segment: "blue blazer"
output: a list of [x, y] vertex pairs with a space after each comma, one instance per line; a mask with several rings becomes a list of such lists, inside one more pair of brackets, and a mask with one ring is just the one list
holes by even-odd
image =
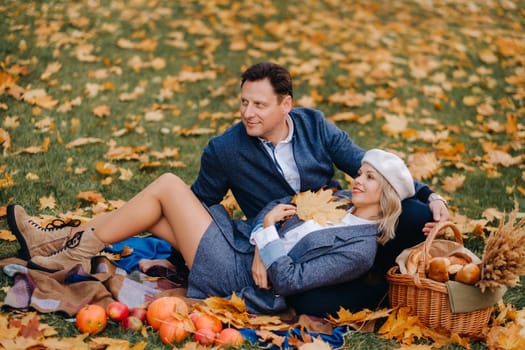
[[[203, 151], [198, 177], [191, 187], [194, 193], [208, 206], [220, 203], [230, 188], [246, 218], [254, 218], [269, 202], [295, 193], [279, 171], [258, 138], [249, 136], [246, 132], [243, 124], [240, 122], [234, 125], [221, 135], [213, 137]], [[294, 132], [292, 140], [294, 156], [301, 179], [300, 192], [308, 190], [317, 190], [325, 186], [340, 189], [340, 184], [334, 180], [334, 166], [355, 178], [365, 151], [354, 143], [345, 132], [340, 129], [333, 123], [326, 120], [322, 112], [307, 108], [293, 108], [289, 114], [294, 124]], [[415, 182], [416, 196], [425, 202], [431, 191], [427, 186], [419, 182]]]

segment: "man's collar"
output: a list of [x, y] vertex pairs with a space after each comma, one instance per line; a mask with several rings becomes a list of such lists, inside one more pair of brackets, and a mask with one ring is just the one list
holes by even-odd
[[[286, 121], [289, 129], [289, 132], [286, 138], [278, 142], [281, 143], [287, 143], [291, 142], [293, 137], [294, 131], [294, 126], [293, 121], [289, 114], [288, 113]], [[264, 144], [266, 144], [271, 143], [271, 142], [259, 137], [259, 140]]]
[[289, 132], [287, 136], [284, 140], [280, 141], [286, 143], [291, 142], [294, 132], [294, 126], [293, 121], [289, 114], [287, 116], [287, 123], [289, 128]]

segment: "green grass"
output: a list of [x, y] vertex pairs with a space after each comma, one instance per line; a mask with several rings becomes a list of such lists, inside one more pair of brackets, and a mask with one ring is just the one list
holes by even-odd
[[[523, 68], [524, 1], [481, 3], [467, 1], [433, 2], [403, 0], [389, 3], [375, 0], [349, 1], [272, 1], [268, 0], [234, 1], [53, 1], [26, 2], [7, 0], [1, 4], [0, 69], [18, 78], [17, 84], [27, 90], [43, 88], [57, 103], [53, 108], [40, 108], [11, 96], [0, 87], [0, 127], [10, 134], [11, 148], [0, 145], [0, 181], [10, 177], [15, 185], [0, 188], [0, 207], [14, 202], [23, 204], [31, 214], [42, 213], [56, 215], [74, 208], [88, 208], [90, 204], [75, 197], [82, 191], [99, 191], [106, 200], [128, 199], [163, 172], [174, 172], [190, 184], [195, 179], [199, 166], [200, 154], [210, 137], [231, 125], [236, 119], [198, 118], [208, 113], [238, 113], [239, 74], [248, 66], [261, 60], [274, 60], [289, 67], [295, 78], [295, 102], [298, 106], [310, 96], [320, 96], [314, 106], [329, 116], [343, 112], [373, 116], [367, 123], [339, 122], [338, 126], [349, 133], [355, 142], [365, 148], [378, 147], [395, 149], [408, 155], [417, 151], [439, 152], [464, 144], [465, 150], [451, 159], [440, 157], [440, 170], [424, 181], [449, 198], [452, 213], [474, 220], [483, 219], [484, 210], [491, 207], [509, 213], [516, 205], [525, 208], [525, 178], [523, 165], [489, 165], [484, 145], [490, 143], [514, 157], [523, 157], [524, 110], [523, 83], [512, 83]], [[120, 146], [149, 147], [143, 154], [153, 161], [151, 153], [168, 147], [179, 149], [184, 168], [161, 167], [140, 169], [140, 161], [108, 161], [105, 157], [110, 139]], [[385, 114], [404, 115], [411, 129], [436, 133], [449, 130], [449, 137], [430, 142], [418, 136], [387, 135], [382, 130]], [[360, 349], [393, 348], [393, 344], [372, 334], [350, 333], [345, 348]], [[101, 184], [104, 177], [95, 170], [96, 161], [106, 161], [134, 172], [130, 181], [119, 180], [116, 173], [110, 185]], [[369, 97], [363, 105], [353, 106], [329, 100], [334, 93], [359, 93]], [[494, 107], [494, 113], [483, 115], [463, 102], [464, 96], [475, 96]], [[59, 315], [49, 314], [44, 319], [57, 327], [64, 336], [76, 335], [76, 330]], [[465, 184], [454, 192], [445, 192], [442, 181], [456, 172], [466, 176]], [[154, 39], [158, 45], [151, 51], [119, 47], [118, 42], [125, 39], [136, 43]], [[174, 127], [187, 128], [194, 126], [216, 130], [212, 135], [184, 136], [174, 133]], [[518, 287], [508, 291], [504, 299], [519, 308], [525, 307], [524, 288]], [[190, 81], [179, 79], [182, 70], [217, 73], [215, 78]], [[134, 70], [128, 63], [138, 58], [145, 62], [163, 59], [167, 65], [161, 69], [146, 67]], [[104, 142], [68, 149], [64, 145], [81, 137], [98, 137]], [[519, 132], [509, 133], [486, 125], [505, 125], [509, 116], [517, 117]], [[0, 240], [0, 259], [16, 254], [17, 244]], [[32, 146], [40, 146], [47, 136], [50, 140], [48, 152], [30, 154], [17, 152]], [[59, 61], [61, 68], [46, 81], [40, 79], [48, 64]], [[481, 255], [484, 243], [477, 237], [469, 237], [465, 245]], [[39, 209], [39, 198], [53, 196], [57, 204], [54, 209]], [[112, 114], [101, 119], [93, 115], [92, 109], [107, 104]], [[164, 120], [146, 121], [146, 111], [163, 109]], [[110, 325], [105, 335], [138, 340]], [[506, 40], [514, 43], [518, 49], [510, 54], [502, 52], [499, 45]], [[122, 93], [132, 93], [139, 86], [144, 91], [131, 101], [119, 100]], [[167, 78], [178, 79], [178, 86], [166, 94]], [[386, 88], [394, 90], [390, 98], [379, 98], [377, 93]], [[90, 83], [102, 87], [95, 97], [88, 93]], [[148, 350], [165, 348], [157, 339], [148, 344]], [[229, 45], [241, 41], [247, 45], [243, 50], [232, 50]], [[8, 287], [12, 281], [0, 272], [1, 287]], [[79, 60], [79, 52], [94, 56], [93, 61]], [[491, 61], [483, 57], [484, 50], [490, 51], [497, 60]], [[63, 112], [58, 108], [72, 102], [71, 110]], [[6, 123], [13, 118], [19, 122], [18, 128]], [[128, 129], [123, 136], [115, 136], [115, 131]], [[30, 172], [39, 176], [38, 180], [27, 179]], [[475, 343], [472, 349], [483, 349], [484, 345]], [[427, 74], [417, 75], [418, 69], [426, 69]], [[456, 164], [465, 164], [469, 169], [456, 168]], [[86, 168], [80, 175], [72, 170]], [[344, 182], [343, 174], [338, 172], [336, 176]], [[8, 227], [2, 219], [0, 229]]]

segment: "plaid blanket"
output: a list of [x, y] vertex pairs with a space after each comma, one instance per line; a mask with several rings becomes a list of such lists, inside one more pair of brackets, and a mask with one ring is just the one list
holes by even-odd
[[[146, 275], [137, 271], [129, 273], [125, 270], [119, 267], [103, 256], [98, 256], [93, 258], [92, 262], [95, 272], [91, 274], [84, 272], [80, 264], [70, 269], [51, 273], [26, 268], [26, 262], [18, 259], [7, 259], [0, 262], [3, 267], [4, 273], [13, 278], [13, 286], [7, 291], [4, 304], [13, 308], [22, 309], [33, 308], [41, 313], [56, 312], [63, 312], [70, 316], [74, 316], [80, 308], [87, 304], [97, 304], [105, 308], [111, 302], [117, 300], [127, 304], [130, 308], [145, 305], [156, 297], [160, 292], [181, 287], [166, 279], [153, 279]], [[185, 294], [182, 290], [180, 294]]]
[[[117, 261], [110, 261], [106, 256], [97, 256], [92, 259], [93, 273], [85, 273], [80, 264], [68, 270], [51, 273], [27, 268], [26, 261], [16, 258], [0, 260], [4, 273], [13, 279], [13, 285], [7, 292], [4, 301], [5, 306], [18, 309], [32, 308], [42, 313], [61, 312], [73, 318], [80, 308], [87, 304], [97, 304], [105, 308], [111, 302], [117, 300], [127, 304], [130, 308], [145, 305], [160, 295], [176, 295], [184, 298], [186, 289], [182, 286], [166, 278], [153, 278], [138, 271], [138, 262], [142, 259], [151, 259], [166, 258], [172, 249], [166, 242], [152, 237], [137, 238], [133, 237], [114, 245], [108, 250], [113, 253], [119, 253], [126, 247], [131, 248], [134, 253]], [[303, 333], [308, 334], [313, 338], [319, 337], [333, 348], [342, 347], [344, 334], [349, 331], [349, 327], [342, 326], [334, 328], [331, 333], [313, 329], [307, 330], [296, 328], [276, 333], [284, 338], [282, 349], [294, 347], [287, 342], [292, 337], [301, 338]], [[260, 341], [255, 329], [244, 328], [240, 330], [244, 337], [253, 341]], [[279, 349], [274, 344], [265, 344], [268, 349]], [[200, 301], [186, 298], [189, 305]], [[315, 318], [319, 323], [327, 321]]]

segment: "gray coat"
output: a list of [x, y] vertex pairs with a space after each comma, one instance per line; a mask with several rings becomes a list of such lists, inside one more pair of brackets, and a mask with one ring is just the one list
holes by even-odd
[[[268, 276], [272, 286], [271, 290], [262, 290], [256, 286], [251, 276], [251, 264], [253, 260], [254, 247], [249, 241], [252, 225], [247, 221], [231, 221], [223, 206], [216, 205], [209, 208], [214, 220], [213, 230], [209, 229], [199, 247], [190, 275], [188, 293], [188, 297], [205, 297], [209, 295], [228, 297], [233, 292], [244, 299], [249, 311], [257, 313], [273, 313], [281, 311], [287, 307], [283, 297], [317, 287], [331, 285], [353, 280], [365, 274], [372, 266], [377, 249], [377, 227], [373, 225], [363, 225], [347, 227], [332, 227], [312, 232], [298, 242], [289, 253], [281, 256], [268, 268]], [[288, 197], [281, 200], [272, 202], [261, 211], [257, 218], [263, 218], [266, 213], [278, 203], [287, 203], [292, 197]]]

